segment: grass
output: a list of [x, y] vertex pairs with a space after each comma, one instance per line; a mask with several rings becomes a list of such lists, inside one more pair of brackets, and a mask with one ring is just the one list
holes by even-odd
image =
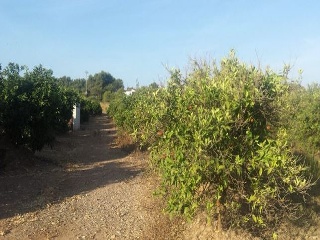
[[108, 107], [109, 107], [109, 103], [107, 102], [100, 102], [100, 106], [101, 106], [103, 114], [104, 112], [105, 114]]

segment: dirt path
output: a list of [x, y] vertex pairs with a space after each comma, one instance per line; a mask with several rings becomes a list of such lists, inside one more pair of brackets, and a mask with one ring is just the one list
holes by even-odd
[[5, 239], [180, 239], [170, 228], [171, 222], [161, 214], [160, 202], [152, 196], [152, 192], [157, 184], [156, 178], [145, 172], [146, 163], [143, 154], [128, 154], [114, 144], [116, 131], [110, 120], [104, 115], [90, 119], [89, 124], [82, 126], [82, 130], [59, 137], [52, 148], [46, 148], [38, 154], [33, 166], [22, 171], [8, 172], [0, 176], [0, 240]]
[[[29, 155], [19, 151], [16, 162], [18, 167], [0, 174], [0, 240], [31, 239], [39, 240], [48, 239], [156, 239], [257, 239], [243, 232], [231, 231], [214, 232], [212, 227], [205, 220], [205, 216], [201, 216], [189, 224], [181, 220], [171, 220], [161, 212], [162, 204], [160, 199], [153, 197], [152, 193], [157, 186], [159, 182], [155, 175], [146, 170], [146, 157], [140, 153], [129, 153], [118, 147], [115, 143], [116, 130], [105, 114], [91, 119], [89, 123], [82, 126], [82, 130], [58, 137], [52, 149], [48, 147], [30, 160], [20, 159]], [[320, 218], [315, 215], [316, 222], [312, 224], [311, 217], [308, 226], [299, 227], [292, 225], [283, 227], [278, 239], [320, 239]], [[319, 210], [314, 214], [319, 214]]]

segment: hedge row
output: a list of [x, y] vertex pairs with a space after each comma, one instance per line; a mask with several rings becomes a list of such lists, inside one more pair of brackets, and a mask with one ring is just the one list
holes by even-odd
[[110, 105], [108, 113], [114, 118], [117, 125], [131, 134], [137, 143], [150, 151], [151, 164], [162, 175], [162, 187], [160, 191], [167, 200], [167, 211], [174, 214], [183, 214], [190, 218], [199, 210], [206, 209], [211, 218], [218, 220], [223, 214], [222, 223], [226, 226], [234, 225], [256, 230], [261, 234], [272, 229], [283, 219], [296, 214], [311, 184], [307, 177], [310, 170], [292, 154], [287, 144], [287, 125], [282, 124], [283, 116], [288, 113], [289, 105], [284, 103], [288, 96], [289, 87], [285, 74], [277, 74], [269, 69], [265, 71], [242, 63], [237, 58], [232, 51], [229, 57], [222, 60], [220, 64], [193, 61], [190, 72], [184, 77], [179, 70], [173, 70], [167, 87], [158, 89], [142, 88], [130, 96], [118, 96]]
[[21, 67], [17, 64], [11, 63], [2, 71], [0, 70], [0, 137], [5, 136], [15, 145], [23, 145], [29, 148], [33, 151], [41, 150], [47, 144], [51, 144], [56, 134], [69, 130], [68, 124], [72, 116], [72, 111], [75, 104], [80, 102], [82, 106], [81, 112], [82, 118], [82, 122], [88, 120], [89, 115], [97, 114], [101, 114], [101, 109], [100, 104], [80, 96], [72, 90], [66, 88], [59, 85], [57, 81], [53, 76], [53, 72], [40, 66], [36, 67], [31, 71], [24, 67]]

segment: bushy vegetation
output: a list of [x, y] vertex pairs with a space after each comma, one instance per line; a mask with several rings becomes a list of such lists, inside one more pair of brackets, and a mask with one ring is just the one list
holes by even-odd
[[109, 97], [113, 95], [113, 93], [119, 90], [123, 90], [124, 86], [123, 87], [123, 82], [121, 79], [117, 79], [110, 74], [104, 71], [99, 72], [92, 75], [89, 75], [87, 80], [83, 78], [81, 79], [72, 79], [66, 76], [57, 79], [60, 86], [67, 87], [68, 89], [72, 89], [77, 92], [81, 95], [85, 93], [85, 97], [86, 96], [97, 101], [109, 101]]
[[52, 75], [52, 71], [46, 69], [41, 66], [36, 67], [31, 71], [16, 64], [11, 63], [1, 72], [0, 89], [0, 128], [5, 136], [15, 145], [24, 145], [34, 151], [42, 149], [45, 144], [50, 144], [53, 140], [56, 133], [68, 130], [68, 123], [72, 116], [73, 105], [78, 101], [78, 95], [72, 91], [59, 87]]
[[[151, 164], [162, 175], [162, 187], [160, 191], [167, 200], [167, 211], [174, 214], [182, 214], [191, 218], [197, 211], [206, 209], [211, 218], [220, 220], [220, 213], [223, 217], [222, 221], [225, 226], [242, 226], [260, 233], [272, 229], [286, 217], [296, 217], [310, 186], [310, 170], [291, 150], [288, 144], [294, 141], [300, 142], [305, 133], [309, 132], [308, 144], [317, 144], [310, 128], [317, 128], [317, 105], [310, 105], [302, 117], [292, 109], [293, 100], [300, 101], [292, 96], [291, 86], [288, 82], [285, 71], [281, 75], [269, 69], [263, 70], [241, 63], [236, 57], [233, 51], [229, 57], [222, 60], [220, 64], [194, 61], [191, 66], [191, 71], [184, 77], [179, 70], [173, 70], [167, 87], [157, 89], [150, 87], [141, 88], [130, 96], [120, 95], [111, 102], [108, 112], [114, 119], [117, 125], [131, 134], [133, 138], [141, 146], [150, 150]], [[305, 124], [299, 129], [299, 136], [293, 131], [300, 124]], [[313, 101], [317, 101], [318, 94], [314, 93]], [[315, 92], [313, 87], [307, 91]], [[294, 118], [289, 114], [295, 114]]]
[[84, 96], [84, 92], [80, 95], [69, 83], [68, 79], [64, 79], [63, 83], [55, 78], [52, 71], [39, 66], [30, 71], [26, 67], [20, 66], [11, 62], [2, 72], [0, 68], [0, 136], [6, 136], [15, 145], [23, 145], [29, 148], [33, 151], [40, 150], [47, 144], [51, 144], [57, 133], [68, 131], [69, 129], [68, 123], [72, 117], [72, 111], [75, 104], [80, 102], [80, 117], [82, 123], [89, 120], [89, 116], [95, 115], [99, 115], [103, 112], [99, 102], [94, 97], [88, 98]]
[[80, 122], [83, 123], [88, 121], [90, 116], [101, 115], [102, 113], [102, 109], [98, 100], [82, 97], [80, 100]]
[[290, 143], [292, 148], [296, 154], [302, 156], [304, 160], [311, 168], [311, 176], [317, 179], [320, 175], [320, 164], [319, 166], [320, 154], [319, 150], [320, 144], [320, 86], [317, 84], [312, 84], [305, 88], [296, 82], [291, 82], [288, 86], [289, 90], [285, 100], [289, 105], [286, 112], [282, 115], [284, 125], [286, 126]]

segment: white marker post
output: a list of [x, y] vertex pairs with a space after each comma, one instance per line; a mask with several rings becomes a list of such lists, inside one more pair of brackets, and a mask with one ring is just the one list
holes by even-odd
[[75, 106], [74, 104], [73, 113], [73, 131], [79, 130], [80, 128], [80, 104], [76, 104]]

